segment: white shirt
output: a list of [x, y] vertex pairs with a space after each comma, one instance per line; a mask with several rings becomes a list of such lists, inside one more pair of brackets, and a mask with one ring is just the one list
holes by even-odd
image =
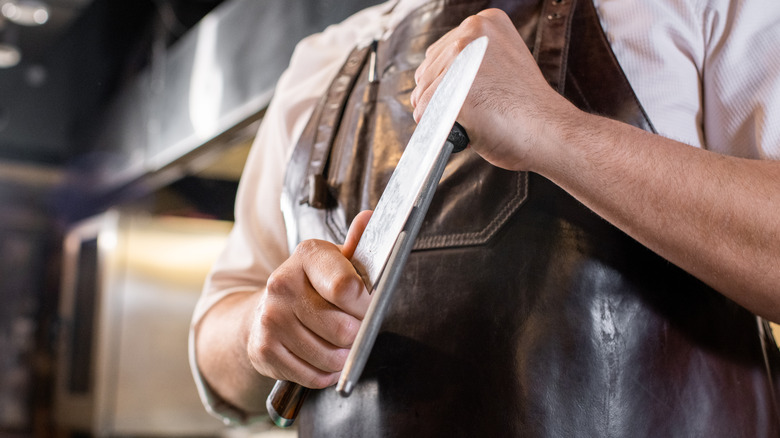
[[[734, 156], [759, 159], [780, 160], [780, 1], [771, 0], [593, 0], [612, 48], [636, 94], [659, 134], [691, 145]], [[240, 183], [236, 204], [236, 222], [225, 249], [213, 268], [194, 314], [190, 335], [190, 362], [201, 397], [208, 410], [228, 422], [252, 421], [219, 400], [203, 381], [194, 358], [194, 329], [208, 309], [221, 298], [231, 293], [263, 290], [269, 274], [289, 256], [285, 227], [279, 206], [284, 174], [288, 159], [314, 107], [352, 49], [388, 34], [413, 9], [427, 0], [398, 0], [365, 9], [342, 22], [301, 41], [296, 48], [288, 68], [278, 82], [276, 92], [257, 135]]]

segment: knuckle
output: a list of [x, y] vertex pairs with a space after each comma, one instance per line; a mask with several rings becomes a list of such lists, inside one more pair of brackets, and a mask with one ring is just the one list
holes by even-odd
[[253, 342], [248, 345], [247, 352], [250, 361], [255, 368], [267, 374], [270, 363], [273, 363], [278, 357], [276, 346], [268, 336], [261, 336]]
[[342, 296], [355, 293], [359, 280], [356, 276], [349, 272], [337, 271], [331, 275], [328, 286], [331, 291], [337, 296]]
[[289, 275], [285, 269], [280, 268], [272, 272], [267, 280], [266, 285], [266, 294], [272, 296], [283, 294], [285, 291], [289, 289], [289, 284], [290, 280]]
[[468, 40], [463, 40], [461, 41], [464, 47], [472, 40], [487, 33], [489, 29], [491, 21], [495, 18], [494, 10], [485, 10], [476, 15], [473, 15], [466, 18], [462, 24], [464, 31], [464, 35], [468, 37]]
[[468, 43], [467, 39], [462, 38], [457, 38], [450, 43], [449, 50], [453, 56], [455, 56], [461, 52], [466, 46]]
[[278, 338], [278, 335], [285, 325], [285, 314], [274, 306], [266, 305], [259, 309], [256, 316], [257, 332], [256, 340], [258, 344], [265, 342], [268, 343], [272, 340]]
[[268, 362], [277, 355], [273, 343], [266, 338], [260, 341], [254, 350], [256, 358], [263, 363]]
[[264, 341], [265, 337], [273, 333], [274, 330], [277, 325], [274, 321], [275, 317], [274, 312], [264, 309], [258, 316], [258, 325], [260, 333], [259, 338], [260, 341]]
[[[479, 30], [482, 26], [482, 21], [483, 15], [472, 15], [465, 18], [461, 24], [462, 28], [468, 31]], [[487, 11], [482, 11], [485, 12]]]
[[478, 13], [477, 16], [485, 19], [489, 21], [494, 20], [498, 18], [502, 18], [507, 17], [505, 13], [501, 9], [495, 8], [488, 8]]
[[318, 251], [321, 245], [320, 241], [313, 239], [309, 239], [303, 241], [298, 244], [294, 251], [294, 254], [304, 257], [310, 257]]

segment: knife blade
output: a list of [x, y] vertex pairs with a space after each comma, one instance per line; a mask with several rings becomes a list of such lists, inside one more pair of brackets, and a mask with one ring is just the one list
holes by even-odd
[[465, 47], [447, 71], [430, 101], [418, 125], [414, 131], [389, 181], [355, 250], [352, 260], [370, 292], [378, 281], [389, 258], [398, 235], [401, 231], [422, 191], [425, 181], [430, 179], [436, 159], [440, 154], [452, 129], [478, 69], [487, 44], [487, 37], [482, 37]]
[[[348, 396], [355, 387], [375, 341], [399, 278], [450, 154], [467, 146], [468, 138], [464, 130], [455, 121], [466, 98], [476, 75], [487, 47], [487, 37], [480, 37], [465, 47], [446, 71], [408, 143], [356, 247], [351, 262], [373, 296], [350, 352], [336, 388], [341, 395]], [[278, 381], [268, 398], [266, 405], [272, 420], [282, 428], [293, 424], [307, 392], [299, 385]]]

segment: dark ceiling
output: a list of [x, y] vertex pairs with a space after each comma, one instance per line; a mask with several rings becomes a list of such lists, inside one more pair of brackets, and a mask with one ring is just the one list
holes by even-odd
[[0, 70], [0, 162], [18, 163], [58, 167], [65, 165], [89, 147], [102, 110], [117, 88], [147, 66], [156, 50], [165, 49], [223, 0], [49, 0], [50, 19], [46, 24], [36, 27], [23, 27], [7, 21], [0, 21], [0, 36], [14, 39], [22, 52], [22, 62], [17, 66]]

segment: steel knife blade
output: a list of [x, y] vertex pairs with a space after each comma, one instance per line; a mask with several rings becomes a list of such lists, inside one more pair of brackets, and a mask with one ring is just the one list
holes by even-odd
[[[465, 47], [450, 66], [439, 84], [409, 141], [355, 249], [351, 262], [363, 280], [372, 297], [367, 313], [362, 322], [356, 339], [351, 349], [336, 389], [342, 396], [348, 396], [356, 385], [377, 335], [401, 271], [408, 256], [450, 154], [455, 146], [453, 138], [467, 139], [465, 132], [455, 122], [481, 64], [488, 42], [487, 37], [480, 37]], [[280, 427], [289, 427], [295, 420], [308, 391], [301, 386], [290, 382], [278, 380], [265, 403], [272, 420]]]
[[487, 47], [487, 37], [480, 37], [465, 47], [452, 63], [446, 72], [413, 133], [357, 245], [351, 261], [363, 279], [369, 292], [374, 290], [393, 249], [394, 245], [422, 191], [425, 182], [430, 176], [437, 157], [443, 148], [476, 75]]
[[465, 47], [449, 67], [429, 103], [382, 195], [353, 254], [352, 263], [363, 278], [369, 291], [374, 291], [371, 302], [349, 354], [336, 389], [343, 396], [349, 396], [363, 370], [380, 328], [396, 285], [428, 208], [453, 146], [449, 138], [451, 132], [461, 129], [455, 122], [481, 64], [487, 45], [487, 37], [480, 37]]

